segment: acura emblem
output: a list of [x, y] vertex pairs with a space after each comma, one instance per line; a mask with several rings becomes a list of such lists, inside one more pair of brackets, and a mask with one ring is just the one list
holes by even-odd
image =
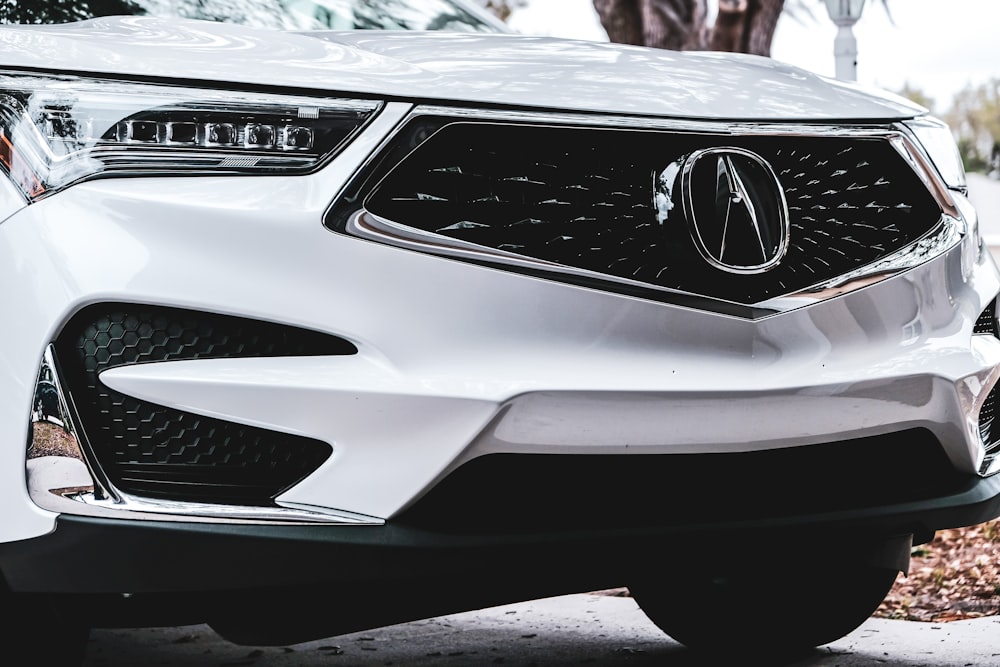
[[764, 159], [749, 150], [733, 147], [721, 147], [696, 151], [686, 158], [680, 171], [684, 210], [695, 246], [709, 264], [724, 271], [741, 274], [761, 273], [777, 266], [787, 252], [790, 234], [788, 209], [783, 190], [773, 169]]

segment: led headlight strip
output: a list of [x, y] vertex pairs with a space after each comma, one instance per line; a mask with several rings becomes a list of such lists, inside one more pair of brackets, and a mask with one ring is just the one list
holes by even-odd
[[0, 167], [30, 203], [82, 180], [107, 176], [189, 174], [271, 174], [306, 173], [322, 165], [350, 140], [381, 105], [373, 101], [228, 91], [94, 79], [73, 76], [0, 74]]

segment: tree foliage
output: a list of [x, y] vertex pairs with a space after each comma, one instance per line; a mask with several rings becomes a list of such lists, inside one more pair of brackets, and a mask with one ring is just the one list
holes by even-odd
[[54, 23], [63, 23], [86, 19], [98, 16], [106, 16], [120, 14], [128, 15], [145, 13], [138, 5], [130, 0], [56, 0], [40, 1], [0, 0], [0, 24], [9, 23], [43, 24]]
[[933, 112], [935, 108], [936, 100], [931, 97], [922, 89], [911, 84], [910, 82], [906, 82], [903, 87], [896, 93], [924, 107]]
[[525, 4], [525, 0], [477, 0], [478, 4], [491, 11], [502, 20], [506, 21], [509, 17], [514, 9]]
[[945, 119], [951, 126], [956, 135], [960, 150], [967, 169], [973, 171], [1000, 170], [1000, 79], [995, 78], [977, 86], [968, 86], [956, 95], [950, 109], [945, 115]]
[[955, 96], [947, 109], [937, 110], [935, 100], [927, 95], [923, 90], [909, 83], [905, 84], [897, 93], [939, 114], [950, 125], [967, 171], [988, 171], [1000, 173], [1000, 79], [993, 79], [983, 84], [968, 86]]

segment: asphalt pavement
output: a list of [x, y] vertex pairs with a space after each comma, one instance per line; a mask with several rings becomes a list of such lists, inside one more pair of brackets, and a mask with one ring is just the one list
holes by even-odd
[[[301, 667], [352, 665], [361, 667], [389, 665], [424, 666], [504, 665], [655, 665], [667, 667], [700, 667], [717, 663], [697, 656], [662, 633], [644, 616], [631, 598], [594, 594], [579, 594], [546, 599], [408, 623], [286, 647], [249, 648], [232, 645], [217, 637], [207, 626], [129, 630], [102, 630], [93, 632], [86, 663], [88, 667], [220, 666]], [[799, 667], [849, 667], [879, 665], [883, 667], [995, 667], [1000, 664], [1000, 617], [945, 623], [925, 623], [871, 619], [844, 639], [815, 650], [793, 662], [756, 660], [757, 665], [789, 664]], [[753, 609], [735, 610], [719, 610], [719, 641], [726, 641], [726, 625], [740, 622], [740, 615], [754, 613]], [[816, 605], [822, 605], [822, 590], [817, 590]], [[809, 613], [806, 609], [788, 613]]]

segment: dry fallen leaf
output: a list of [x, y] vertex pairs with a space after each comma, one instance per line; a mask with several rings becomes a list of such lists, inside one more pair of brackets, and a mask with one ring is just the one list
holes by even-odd
[[945, 622], [1000, 614], [1000, 519], [975, 527], [940, 531], [932, 542], [915, 549], [908, 577], [899, 577], [886, 599], [876, 612], [876, 616], [921, 621]]

